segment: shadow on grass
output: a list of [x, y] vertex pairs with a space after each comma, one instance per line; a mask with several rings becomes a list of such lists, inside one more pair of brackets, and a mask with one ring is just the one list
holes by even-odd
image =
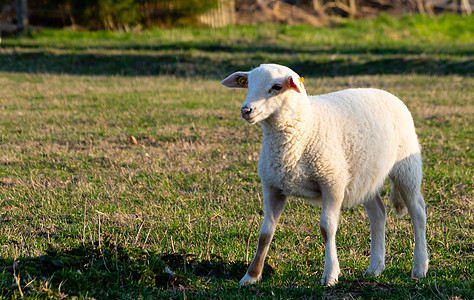
[[8, 259], [0, 259], [0, 295], [5, 299], [22, 297], [46, 299], [76, 296], [80, 298], [111, 299], [149, 299], [193, 296], [197, 298], [286, 298], [325, 298], [329, 299], [352, 298], [389, 298], [411, 297], [432, 299], [444, 295], [469, 297], [468, 288], [460, 289], [455, 282], [445, 282], [439, 281], [433, 285], [429, 272], [427, 279], [416, 281], [410, 278], [407, 270], [392, 268], [386, 270], [381, 281], [375, 278], [365, 277], [360, 273], [347, 278], [343, 276], [336, 287], [323, 287], [319, 285], [319, 278], [306, 278], [307, 274], [300, 274], [296, 269], [282, 277], [275, 274], [271, 266], [265, 264], [262, 283], [246, 287], [239, 287], [238, 281], [246, 271], [247, 264], [241, 261], [231, 262], [215, 255], [207, 259], [200, 259], [196, 255], [177, 253], [167, 254], [160, 251], [146, 251], [137, 247], [124, 247], [111, 240], [106, 240], [100, 243], [81, 245], [66, 249], [48, 249], [46, 254], [38, 257], [23, 257], [16, 260]]
[[[175, 253], [171, 254], [166, 254], [159, 251], [146, 251], [136, 247], [123, 247], [109, 240], [99, 243], [82, 245], [67, 249], [48, 249], [45, 255], [38, 257], [22, 257], [16, 261], [0, 259], [0, 294], [9, 298], [21, 297], [20, 290], [26, 296], [54, 297], [73, 296], [87, 296], [101, 299], [122, 298], [152, 297], [164, 294], [197, 290], [198, 285], [203, 286], [206, 281], [216, 280], [235, 281], [235, 286], [240, 278], [245, 272], [247, 266], [245, 262], [227, 262], [217, 256], [213, 256], [209, 259], [200, 259], [193, 255]], [[274, 270], [267, 264], [264, 269], [265, 276], [270, 276]], [[18, 279], [21, 284], [18, 288]]]
[[445, 46], [438, 48], [431, 49], [418, 45], [403, 45], [391, 46], [378, 45], [374, 46], [370, 45], [364, 45], [350, 46], [346, 45], [336, 46], [324, 46], [316, 49], [313, 45], [299, 45], [295, 46], [293, 43], [279, 44], [264, 42], [232, 41], [231, 43], [213, 42], [175, 42], [169, 43], [165, 42], [159, 45], [147, 44], [126, 41], [120, 42], [113, 41], [109, 44], [84, 45], [74, 44], [68, 45], [64, 44], [60, 45], [39, 44], [24, 42], [20, 45], [10, 44], [3, 44], [1, 48], [15, 48], [19, 47], [29, 49], [54, 48], [55, 50], [72, 51], [101, 50], [122, 51], [197, 51], [213, 53], [222, 52], [233, 54], [244, 53], [254, 53], [258, 52], [278, 54], [285, 54], [292, 53], [316, 55], [327, 54], [327, 55], [338, 54], [364, 54], [395, 55], [439, 54], [463, 56], [470, 56], [474, 55], [474, 50], [470, 47], [466, 46], [450, 47]]
[[386, 74], [410, 74], [414, 73], [436, 75], [456, 74], [461, 75], [472, 75], [474, 71], [474, 60], [468, 55], [413, 54], [409, 51], [403, 52], [380, 49], [377, 55], [377, 48], [370, 53], [365, 53], [362, 49], [345, 52], [341, 51], [334, 55], [326, 54], [320, 51], [313, 51], [303, 54], [297, 51], [269, 51], [269, 49], [250, 51], [248, 49], [234, 52], [221, 49], [214, 51], [212, 47], [203, 51], [199, 49], [195, 50], [158, 51], [145, 54], [139, 52], [133, 53], [114, 53], [107, 50], [94, 53], [74, 52], [69, 53], [43, 52], [40, 48], [26, 51], [23, 48], [0, 53], [0, 71], [7, 72], [24, 72], [37, 74], [105, 75], [140, 76], [169, 75], [179, 77], [197, 77], [215, 79], [219, 79], [228, 74], [237, 70], [248, 70], [263, 63], [277, 63], [286, 65], [305, 76], [336, 76]]

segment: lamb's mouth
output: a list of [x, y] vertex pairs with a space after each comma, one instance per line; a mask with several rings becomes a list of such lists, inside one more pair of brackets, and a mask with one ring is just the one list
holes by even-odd
[[255, 123], [257, 121], [254, 121], [255, 118], [262, 114], [262, 112], [258, 113], [255, 115], [245, 118], [244, 119], [251, 124]]

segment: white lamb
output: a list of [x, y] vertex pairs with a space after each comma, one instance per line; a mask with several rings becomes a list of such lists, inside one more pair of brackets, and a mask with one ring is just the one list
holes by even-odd
[[406, 106], [395, 96], [385, 91], [374, 89], [350, 89], [317, 96], [307, 96], [302, 80], [295, 72], [284, 66], [273, 64], [265, 64], [249, 72], [237, 72], [229, 76], [221, 82], [225, 87], [248, 88], [247, 97], [241, 109], [241, 117], [251, 124], [260, 122], [263, 132], [263, 141], [258, 167], [263, 189], [264, 217], [260, 232], [256, 253], [245, 275], [240, 281], [241, 285], [252, 284], [260, 279], [265, 258], [278, 221], [289, 196], [301, 197], [322, 205], [320, 230], [325, 242], [325, 263], [321, 283], [325, 285], [336, 285], [340, 271], [336, 250], [335, 237], [341, 208], [363, 204], [370, 220], [371, 240], [370, 263], [365, 275], [378, 275], [385, 269], [385, 208], [379, 193], [386, 177], [390, 177], [393, 187], [390, 198], [398, 215], [403, 215], [407, 208], [413, 222], [415, 239], [414, 257], [412, 277], [423, 278], [428, 270], [428, 256], [426, 244], [426, 224], [425, 205], [420, 189], [422, 178], [422, 164], [420, 150], [412, 118]]

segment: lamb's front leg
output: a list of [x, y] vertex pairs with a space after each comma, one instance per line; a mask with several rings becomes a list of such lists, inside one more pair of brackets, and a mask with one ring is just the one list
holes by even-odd
[[323, 193], [322, 211], [320, 221], [320, 228], [325, 244], [325, 257], [324, 270], [321, 282], [322, 285], [326, 285], [333, 286], [337, 283], [340, 272], [339, 264], [337, 256], [335, 237], [337, 229], [339, 216], [343, 198], [343, 195], [337, 195], [333, 193]]
[[270, 186], [263, 184], [264, 208], [264, 219], [260, 231], [257, 249], [254, 257], [244, 277], [240, 281], [240, 285], [246, 285], [254, 283], [260, 280], [263, 267], [270, 243], [273, 237], [276, 226], [286, 203], [286, 198], [280, 190]]

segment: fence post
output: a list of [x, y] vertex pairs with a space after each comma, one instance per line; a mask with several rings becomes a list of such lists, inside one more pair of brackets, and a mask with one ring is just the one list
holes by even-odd
[[21, 33], [22, 32], [23, 32], [28, 25], [27, 3], [27, 0], [16, 0], [16, 4], [17, 24], [17, 31]]

